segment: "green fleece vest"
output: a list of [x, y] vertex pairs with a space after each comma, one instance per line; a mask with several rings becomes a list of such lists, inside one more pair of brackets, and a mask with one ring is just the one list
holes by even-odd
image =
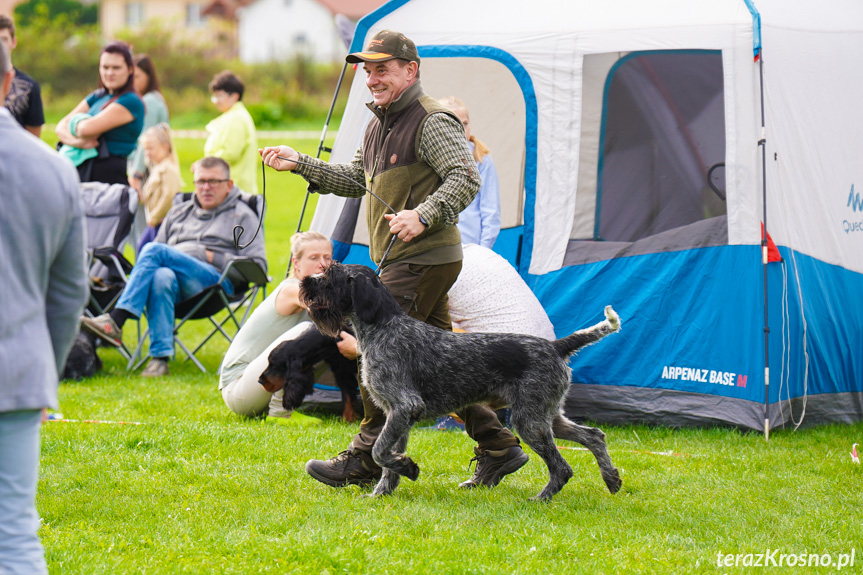
[[[415, 208], [440, 187], [442, 180], [431, 166], [417, 157], [417, 151], [425, 122], [432, 113], [446, 112], [460, 123], [459, 117], [426, 94], [417, 99], [394, 111], [392, 105], [386, 113], [373, 109], [377, 117], [370, 122], [365, 133], [363, 145], [363, 160], [366, 180], [371, 183], [370, 189], [398, 211]], [[428, 225], [424, 232], [407, 243], [396, 239], [384, 265], [410, 258], [446, 246], [461, 246], [461, 237], [456, 225]], [[391, 239], [389, 223], [383, 216], [391, 210], [370, 196], [367, 203], [368, 226], [370, 238], [370, 254], [374, 262], [379, 263]]]

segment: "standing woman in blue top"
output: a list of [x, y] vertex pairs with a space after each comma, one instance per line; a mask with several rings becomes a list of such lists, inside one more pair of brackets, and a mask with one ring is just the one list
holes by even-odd
[[470, 205], [460, 213], [457, 225], [461, 234], [463, 244], [475, 244], [492, 249], [499, 233], [501, 225], [500, 216], [500, 205], [499, 182], [494, 162], [487, 146], [471, 132], [470, 119], [466, 106], [463, 101], [453, 95], [439, 100], [439, 102], [453, 111], [461, 119], [472, 155], [477, 164], [482, 183], [481, 188]]
[[77, 166], [82, 181], [128, 184], [127, 173], [127, 157], [135, 149], [138, 138], [142, 130], [145, 113], [144, 103], [134, 89], [134, 63], [130, 48], [124, 42], [114, 41], [103, 47], [99, 60], [99, 88], [90, 94], [59, 122], [56, 129], [57, 136], [63, 144], [83, 149], [99, 149], [98, 157], [87, 160]]
[[150, 128], [162, 124], [169, 124], [169, 114], [166, 102], [161, 92], [161, 87], [155, 65], [150, 57], [145, 54], [140, 54], [135, 57], [134, 84], [135, 90], [142, 98], [145, 105], [145, 113], [142, 131], [135, 149], [128, 157], [127, 170], [129, 177], [129, 184], [141, 194], [146, 174], [146, 167], [143, 138], [143, 134]]

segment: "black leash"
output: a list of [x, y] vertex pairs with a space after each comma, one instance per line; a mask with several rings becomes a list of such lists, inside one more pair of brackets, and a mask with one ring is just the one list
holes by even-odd
[[[380, 197], [365, 186], [353, 179], [323, 164], [316, 164], [299, 160], [292, 160], [280, 156], [276, 156], [278, 159], [293, 162], [299, 165], [303, 165], [323, 170], [328, 172], [349, 182], [363, 190], [375, 198], [390, 210], [393, 214], [397, 214], [397, 211]], [[391, 250], [394, 243], [398, 236], [393, 234], [379, 265], [375, 272], [379, 276], [383, 265]]]
[[351, 183], [362, 189], [377, 199], [390, 210], [394, 214], [398, 213], [396, 210], [368, 188], [355, 180], [335, 170], [324, 164], [316, 164], [299, 160], [292, 160], [279, 156], [275, 156], [279, 159], [294, 162], [294, 163], [320, 169], [326, 171]]
[[262, 159], [262, 178], [263, 182], [262, 191], [262, 196], [263, 204], [261, 208], [257, 227], [255, 233], [250, 241], [244, 245], [240, 245], [240, 239], [245, 230], [243, 226], [239, 225], [235, 225], [233, 229], [233, 238], [236, 250], [242, 250], [248, 247], [256, 238], [261, 228], [266, 208], [266, 188], [265, 165]]

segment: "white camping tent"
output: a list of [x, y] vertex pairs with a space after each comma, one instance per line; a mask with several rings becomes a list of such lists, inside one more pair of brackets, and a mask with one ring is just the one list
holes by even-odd
[[[859, 420], [863, 414], [863, 132], [863, 4], [854, 0], [715, 0], [708, 2], [609, 0], [605, 1], [393, 0], [360, 21], [351, 51], [360, 50], [380, 28], [398, 29], [416, 41], [421, 58], [421, 79], [426, 93], [436, 97], [458, 95], [470, 108], [473, 131], [490, 146], [500, 173], [503, 229], [495, 249], [515, 264], [547, 310], [559, 336], [595, 322], [605, 304], [613, 304], [624, 320], [623, 333], [613, 341], [584, 350], [572, 361], [574, 382], [567, 408], [571, 415], [613, 422], [645, 421], [670, 425], [720, 423], [758, 429], [800, 421], [805, 409], [807, 422]], [[362, 204], [327, 195], [320, 199], [311, 227], [334, 237], [342, 261], [370, 263]], [[370, 98], [360, 73], [356, 75], [330, 161], [350, 160], [371, 117], [364, 105]], [[762, 221], [778, 246], [783, 261], [762, 264]]]

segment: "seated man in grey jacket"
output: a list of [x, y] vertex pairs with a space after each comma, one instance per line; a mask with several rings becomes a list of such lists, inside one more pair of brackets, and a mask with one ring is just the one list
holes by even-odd
[[[240, 256], [253, 258], [266, 270], [264, 239], [260, 234], [241, 253], [235, 248], [233, 229], [237, 224], [247, 230], [256, 230], [258, 215], [240, 198], [240, 190], [232, 183], [228, 164], [220, 158], [206, 157], [195, 164], [195, 195], [192, 201], [174, 206], [163, 221], [155, 241], [147, 245], [141, 252], [115, 309], [111, 312], [94, 318], [82, 317], [82, 327], [113, 346], [120, 347], [122, 340], [121, 328], [127, 319], [140, 317], [145, 309], [150, 329], [150, 360], [141, 375], [151, 377], [168, 375], [168, 360], [174, 355], [173, 334], [175, 304], [216, 283], [230, 260]], [[229, 295], [234, 293], [234, 287], [229, 276], [222, 284]]]

